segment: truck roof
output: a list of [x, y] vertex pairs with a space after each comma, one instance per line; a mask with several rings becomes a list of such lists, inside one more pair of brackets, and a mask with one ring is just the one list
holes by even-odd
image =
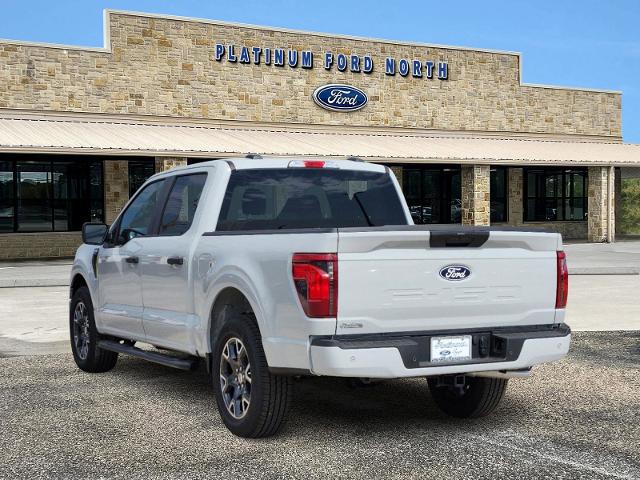
[[233, 169], [237, 170], [256, 169], [283, 168], [289, 168], [292, 161], [301, 162], [325, 162], [327, 167], [348, 170], [357, 170], [384, 173], [386, 168], [384, 165], [377, 164], [363, 161], [359, 159], [335, 159], [295, 157], [282, 157], [256, 156], [251, 158], [245, 157], [232, 157], [207, 161], [173, 169], [155, 174], [150, 178], [156, 178], [164, 175], [175, 174], [187, 170], [205, 167], [212, 167], [221, 163], [226, 163]]

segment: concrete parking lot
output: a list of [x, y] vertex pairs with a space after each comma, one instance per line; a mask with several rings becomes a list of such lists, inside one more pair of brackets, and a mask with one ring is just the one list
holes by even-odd
[[387, 381], [372, 387], [351, 389], [343, 379], [299, 379], [288, 425], [277, 438], [253, 441], [236, 438], [228, 432], [218, 417], [208, 376], [203, 369], [186, 373], [122, 356], [113, 372], [93, 376], [77, 369], [69, 352], [67, 306], [69, 261], [0, 264], [0, 478], [222, 478], [234, 475], [244, 478], [607, 478], [640, 478], [640, 279], [640, 241], [611, 245], [568, 245], [571, 273], [567, 320], [576, 332], [569, 357], [559, 363], [537, 367], [531, 378], [512, 380], [504, 401], [492, 416], [468, 422], [443, 417], [431, 400], [424, 379]]
[[531, 378], [512, 380], [503, 403], [492, 416], [470, 422], [444, 417], [432, 403], [424, 379], [388, 381], [372, 387], [352, 389], [341, 379], [303, 379], [297, 383], [293, 406], [286, 429], [276, 438], [250, 441], [233, 437], [225, 428], [217, 414], [208, 377], [203, 369], [189, 374], [122, 356], [113, 372], [92, 375], [77, 370], [69, 354], [7, 358], [0, 360], [0, 477], [5, 478], [313, 478], [419, 478], [423, 479], [546, 478], [640, 478], [640, 333], [600, 333], [577, 333], [570, 357], [559, 363], [538, 367]]

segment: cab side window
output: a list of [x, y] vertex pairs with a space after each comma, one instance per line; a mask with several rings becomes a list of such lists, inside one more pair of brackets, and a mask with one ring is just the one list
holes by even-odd
[[143, 188], [128, 207], [123, 214], [119, 225], [116, 243], [121, 245], [138, 236], [145, 236], [150, 234], [153, 225], [154, 215], [156, 213], [161, 194], [162, 188], [165, 184], [165, 180], [161, 180], [152, 183]]
[[159, 235], [166, 236], [178, 236], [183, 234], [188, 231], [193, 221], [198, 204], [206, 179], [206, 173], [193, 174], [180, 176], [176, 179], [170, 191], [160, 224]]

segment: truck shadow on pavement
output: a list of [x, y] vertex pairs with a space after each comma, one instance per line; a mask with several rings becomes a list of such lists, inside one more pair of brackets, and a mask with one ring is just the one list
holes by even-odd
[[[380, 434], [391, 430], [396, 431], [403, 425], [408, 429], [434, 427], [438, 425], [481, 425], [488, 421], [496, 427], [496, 416], [500, 417], [499, 423], [507, 424], [519, 415], [527, 415], [527, 405], [521, 403], [519, 399], [510, 397], [508, 391], [498, 411], [488, 419], [460, 420], [443, 415], [432, 401], [426, 380], [422, 378], [385, 380], [368, 386], [351, 386], [347, 378], [309, 377], [295, 378], [292, 401], [287, 424], [282, 434], [286, 436], [290, 433], [295, 435], [296, 425], [306, 429], [314, 425], [327, 429], [343, 430], [347, 427], [353, 431], [361, 429]], [[217, 413], [211, 379], [203, 364], [195, 371], [185, 372], [127, 357], [121, 357], [115, 369], [106, 375], [117, 375], [128, 386], [133, 384], [140, 388], [151, 388], [168, 403], [197, 411], [209, 410], [211, 414], [203, 418], [203, 428], [213, 423], [222, 425]]]
[[[281, 435], [294, 435], [301, 429], [317, 428], [341, 433], [344, 429], [380, 434], [401, 430], [414, 431], [444, 427], [483, 434], [514, 429], [529, 433], [546, 428], [563, 432], [562, 436], [568, 435], [577, 425], [570, 420], [572, 410], [580, 414], [580, 425], [599, 424], [604, 417], [610, 422], [624, 422], [633, 390], [625, 379], [633, 372], [640, 372], [640, 332], [590, 332], [574, 334], [575, 342], [568, 357], [560, 362], [535, 368], [531, 378], [512, 380], [498, 409], [488, 417], [477, 419], [457, 419], [446, 416], [434, 405], [425, 378], [386, 380], [371, 386], [354, 388], [343, 378], [303, 377], [296, 380], [288, 422]], [[154, 390], [173, 405], [186, 410], [191, 409], [200, 411], [203, 428], [222, 425], [218, 416], [210, 378], [202, 363], [197, 371], [181, 372], [133, 358], [121, 356], [115, 369], [109, 375], [116, 375], [113, 381], [122, 380], [123, 385]], [[614, 378], [619, 387], [607, 384]], [[606, 392], [611, 388], [612, 396]]]

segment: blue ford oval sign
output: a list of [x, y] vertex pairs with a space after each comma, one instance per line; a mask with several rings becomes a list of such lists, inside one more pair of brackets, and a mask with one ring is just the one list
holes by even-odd
[[469, 277], [471, 273], [470, 269], [464, 266], [460, 265], [449, 265], [442, 268], [439, 273], [442, 278], [449, 281], [458, 281], [463, 280]]
[[315, 90], [313, 94], [314, 101], [320, 106], [328, 110], [337, 111], [354, 111], [362, 108], [368, 103], [368, 98], [366, 94], [359, 89], [352, 86], [341, 84], [329, 84], [320, 87]]

